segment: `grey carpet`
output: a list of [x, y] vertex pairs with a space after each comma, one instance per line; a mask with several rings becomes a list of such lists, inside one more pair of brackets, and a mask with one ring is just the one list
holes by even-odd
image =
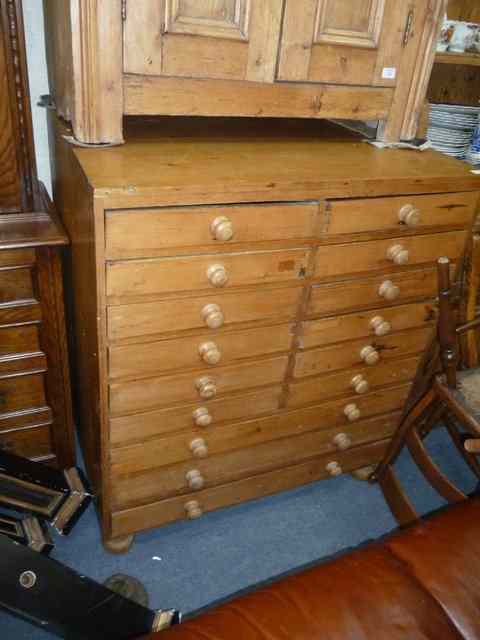
[[[101, 582], [114, 573], [127, 573], [140, 579], [148, 590], [151, 608], [176, 608], [188, 613], [254, 584], [381, 535], [393, 529], [395, 524], [378, 487], [359, 482], [346, 475], [209, 514], [196, 521], [178, 523], [138, 535], [134, 546], [128, 555], [111, 556], [102, 549], [96, 515], [91, 507], [68, 538], [56, 538], [56, 546], [52, 557]], [[429, 450], [439, 465], [461, 489], [470, 493], [475, 488], [476, 480], [441, 429], [428, 437]], [[408, 453], [403, 453], [396, 466], [399, 476], [419, 512], [428, 513], [444, 503], [419, 474]], [[0, 610], [0, 637], [4, 640], [43, 640], [52, 636]]]

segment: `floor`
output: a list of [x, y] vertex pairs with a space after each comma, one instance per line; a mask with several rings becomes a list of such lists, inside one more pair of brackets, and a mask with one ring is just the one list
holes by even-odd
[[[378, 488], [345, 476], [323, 481], [294, 490], [209, 514], [196, 521], [178, 523], [138, 535], [134, 546], [128, 555], [111, 556], [102, 549], [95, 512], [91, 507], [68, 538], [57, 538], [52, 557], [99, 581], [103, 581], [115, 572], [127, 573], [140, 579], [148, 590], [151, 608], [175, 608], [188, 613], [258, 582], [381, 535], [394, 528], [395, 524]], [[456, 484], [465, 491], [472, 492], [477, 481], [453, 448], [441, 429], [428, 437], [429, 448], [435, 460]], [[419, 512], [426, 513], [441, 506], [442, 502], [419, 475], [408, 454], [403, 454], [395, 468]], [[1, 640], [41, 640], [53, 637], [0, 611]]]

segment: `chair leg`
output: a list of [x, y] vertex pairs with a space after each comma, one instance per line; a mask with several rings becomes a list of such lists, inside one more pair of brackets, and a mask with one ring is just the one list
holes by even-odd
[[426, 478], [442, 497], [451, 503], [461, 502], [467, 499], [466, 495], [455, 487], [445, 475], [440, 470], [430, 457], [417, 430], [413, 427], [406, 436], [406, 442], [409, 450], [415, 462]]
[[466, 463], [477, 477], [480, 478], [480, 463], [477, 458], [477, 456], [470, 452], [466, 451], [464, 444], [465, 439], [462, 436], [456, 427], [452, 419], [447, 415], [443, 415], [443, 421], [448, 432], [458, 451], [464, 459]]
[[405, 438], [408, 433], [420, 419], [431, 405], [436, 397], [435, 392], [431, 389], [412, 407], [398, 427], [391, 441], [386, 454], [384, 458], [370, 478], [371, 482], [379, 481], [380, 482], [382, 478], [388, 471], [397, 458], [405, 443]]
[[400, 526], [406, 526], [411, 524], [418, 520], [418, 515], [409, 499], [403, 490], [391, 466], [387, 466], [384, 470], [379, 479], [379, 483], [386, 501], [393, 515]]

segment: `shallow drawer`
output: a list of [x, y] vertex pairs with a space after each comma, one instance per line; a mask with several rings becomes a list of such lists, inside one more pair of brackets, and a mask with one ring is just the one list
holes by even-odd
[[0, 267], [11, 267], [31, 265], [35, 264], [35, 250], [31, 249], [21, 249], [17, 250], [0, 251]]
[[325, 230], [328, 234], [347, 234], [372, 231], [403, 231], [422, 230], [429, 227], [466, 227], [472, 222], [479, 198], [477, 192], [465, 192], [428, 195], [419, 195], [383, 198], [340, 200], [329, 201], [327, 205], [329, 209], [328, 224]]
[[424, 263], [435, 262], [440, 256], [446, 256], [455, 261], [463, 252], [467, 235], [465, 231], [457, 231], [430, 235], [392, 238], [385, 240], [377, 240], [325, 246], [320, 246], [316, 256], [314, 277], [321, 278], [326, 278], [338, 276], [345, 274], [366, 272], [373, 270], [390, 269], [399, 266], [415, 265]]
[[39, 353], [40, 349], [38, 331], [38, 325], [28, 325], [26, 326], [10, 327], [4, 328], [0, 327], [0, 357], [8, 354], [27, 353]]
[[152, 343], [111, 347], [109, 351], [109, 366], [111, 379], [153, 375], [182, 368], [198, 368], [206, 365], [214, 371], [220, 365], [229, 364], [238, 360], [289, 351], [292, 341], [292, 328], [289, 324], [230, 333], [224, 333], [213, 337], [206, 335], [159, 341]]
[[46, 355], [41, 353], [36, 354], [24, 353], [22, 354], [13, 354], [0, 357], [0, 376], [16, 375], [32, 372], [39, 372], [46, 371], [47, 365]]
[[33, 407], [44, 407], [46, 403], [44, 389], [44, 385], [43, 374], [32, 374], [0, 379], [0, 414], [16, 411]]
[[[309, 408], [243, 422], [219, 428], [207, 429], [202, 433], [191, 430], [178, 434], [112, 450], [111, 455], [111, 469], [114, 476], [140, 472], [189, 460], [194, 467], [198, 460], [208, 460], [215, 455], [309, 432], [325, 428], [328, 432], [325, 436], [318, 434], [318, 441], [330, 444], [332, 439], [331, 429], [338, 426], [351, 428], [354, 422], [358, 424], [354, 430], [353, 438], [344, 439], [343, 444], [345, 448], [352, 446], [359, 434], [367, 435], [361, 423], [364, 418], [401, 409], [410, 390], [410, 385], [378, 391], [361, 397], [351, 397]], [[191, 445], [200, 442], [199, 447], [195, 448]], [[201, 458], [197, 457], [201, 451]]]
[[108, 259], [116, 259], [128, 257], [151, 257], [167, 252], [174, 247], [192, 247], [199, 246], [221, 248], [234, 243], [300, 239], [316, 236], [316, 225], [319, 207], [317, 203], [303, 203], [301, 204], [281, 204], [212, 206], [120, 211], [109, 211], [106, 215], [106, 255]]
[[347, 315], [343, 315], [304, 322], [299, 343], [302, 348], [309, 348], [363, 337], [379, 335], [384, 336], [394, 332], [424, 326], [431, 326], [435, 320], [437, 313], [434, 301], [398, 306], [377, 310], [366, 311]]
[[218, 294], [213, 292], [207, 295], [153, 302], [116, 306], [107, 308], [108, 333], [110, 340], [120, 340], [134, 337], [206, 328], [212, 331], [238, 323], [244, 323], [272, 319], [276, 321], [290, 320], [295, 317], [300, 300], [302, 289], [297, 287], [293, 288], [265, 288], [249, 292], [222, 293]]
[[351, 440], [352, 446], [369, 443], [391, 437], [398, 422], [399, 412], [363, 421], [352, 426], [308, 432], [303, 434], [233, 451], [202, 460], [188, 461], [171, 466], [123, 476], [112, 473], [112, 497], [114, 508], [119, 508], [181, 494], [192, 493], [187, 475], [192, 471], [198, 471], [206, 488], [231, 482], [277, 468], [285, 468], [321, 455], [329, 454], [332, 461], [344, 452], [339, 452], [333, 441], [338, 434], [343, 433]]
[[21, 429], [28, 427], [33, 427], [42, 426], [52, 423], [52, 412], [50, 408], [45, 406], [41, 407], [33, 408], [13, 413], [7, 414], [0, 414], [0, 433], [4, 433]]
[[142, 442], [146, 439], [170, 433], [194, 428], [200, 436], [207, 431], [214, 430], [225, 423], [273, 412], [279, 408], [282, 391], [282, 387], [278, 386], [247, 394], [211, 400], [204, 400], [192, 404], [171, 408], [113, 418], [110, 421], [110, 441], [113, 446], [119, 446], [134, 442]]
[[252, 285], [303, 279], [306, 273], [308, 250], [302, 249], [288, 250], [185, 257], [111, 263], [107, 265], [107, 295], [112, 299], [133, 298], [137, 296], [153, 295], [181, 291], [227, 288], [244, 285]]
[[17, 431], [11, 431], [7, 433], [0, 433], [0, 450], [29, 458], [38, 459], [47, 458], [53, 454], [50, 426], [45, 425], [29, 429], [25, 429]]
[[9, 303], [15, 303], [27, 301], [34, 299], [32, 272], [29, 267], [14, 269], [7, 269], [0, 271], [0, 304]]
[[353, 392], [359, 397], [366, 393], [380, 387], [408, 382], [414, 379], [421, 356], [415, 356], [387, 362], [372, 366], [358, 366], [338, 372], [291, 383], [287, 400], [287, 407], [297, 407], [327, 400], [333, 397], [349, 395]]
[[[327, 465], [333, 461], [337, 462], [344, 473], [369, 465], [379, 463], [385, 454], [389, 440], [383, 440], [375, 443], [357, 447], [349, 451], [333, 455], [329, 453], [312, 459], [300, 464], [274, 470], [228, 484], [142, 506], [122, 510], [119, 504], [112, 514], [112, 536], [120, 536], [155, 527], [186, 518], [188, 501], [195, 500], [199, 508], [197, 515], [289, 489], [328, 477]], [[394, 429], [397, 418], [391, 418], [391, 428]]]
[[[411, 354], [416, 354], [421, 352], [427, 347], [428, 341], [433, 335], [431, 326], [406, 332], [402, 332], [384, 337], [377, 337], [369, 339], [362, 339], [298, 353], [296, 357], [294, 376], [298, 378], [305, 376], [322, 374], [339, 369], [347, 368], [372, 362], [372, 368], [383, 362]], [[370, 354], [367, 362], [366, 353]]]
[[110, 408], [112, 415], [121, 415], [129, 412], [146, 411], [153, 408], [185, 402], [195, 402], [216, 397], [221, 394], [280, 383], [284, 380], [288, 356], [283, 356], [254, 363], [248, 363], [219, 368], [214, 371], [192, 372], [170, 376], [166, 376], [123, 383], [114, 383], [110, 385]]
[[387, 275], [383, 274], [372, 277], [312, 286], [307, 313], [311, 316], [327, 315], [344, 312], [358, 308], [377, 307], [402, 303], [415, 299], [422, 299], [436, 296], [437, 290], [437, 275], [435, 269], [426, 269], [393, 273]]

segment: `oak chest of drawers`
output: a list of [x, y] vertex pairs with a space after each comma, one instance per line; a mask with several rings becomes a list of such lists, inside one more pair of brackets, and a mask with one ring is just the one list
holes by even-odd
[[436, 315], [436, 259], [443, 254], [460, 261], [479, 202], [480, 181], [462, 164], [432, 152], [382, 151], [335, 127], [282, 122], [282, 136], [269, 124], [261, 137], [247, 126], [238, 137], [235, 124], [176, 122], [171, 136], [162, 135], [167, 122], [132, 124], [125, 146], [103, 150], [77, 149], [63, 142], [57, 125], [55, 198], [72, 240], [72, 268], [83, 442], [89, 472], [99, 494], [104, 539], [109, 549], [127, 549], [135, 532], [215, 509], [376, 463], [383, 455], [409, 391], [420, 358], [432, 334]]

